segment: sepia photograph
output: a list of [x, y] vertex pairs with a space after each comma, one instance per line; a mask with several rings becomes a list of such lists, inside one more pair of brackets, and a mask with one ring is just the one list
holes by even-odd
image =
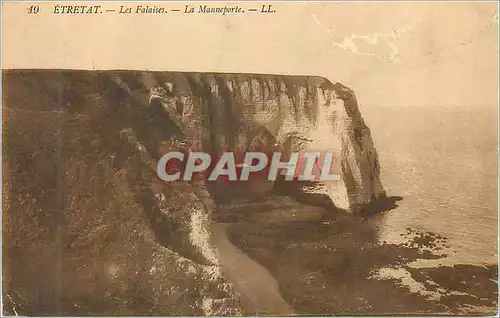
[[350, 2], [344, 1], [204, 2], [54, 2], [2, 1], [2, 195], [2, 272], [1, 315], [15, 316], [498, 316], [498, 61], [499, 43], [498, 2], [466, 2]]

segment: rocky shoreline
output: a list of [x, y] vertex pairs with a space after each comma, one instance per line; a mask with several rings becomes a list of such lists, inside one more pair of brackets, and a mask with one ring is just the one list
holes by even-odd
[[[495, 315], [497, 306], [497, 279], [498, 265], [484, 266], [460, 265], [430, 268], [413, 268], [411, 262], [422, 259], [438, 259], [447, 256], [425, 249], [433, 243], [426, 242], [422, 245], [421, 235], [404, 245], [378, 243], [373, 228], [366, 220], [353, 218], [340, 212], [328, 217], [316, 207], [304, 206], [287, 197], [289, 206], [275, 207], [260, 210], [240, 208], [237, 216], [226, 211], [227, 232], [232, 243], [268, 269], [278, 282], [281, 295], [299, 314], [316, 315], [354, 315], [363, 314], [378, 315], [382, 314], [403, 315]], [[284, 198], [270, 198], [269, 201], [280, 200]]]

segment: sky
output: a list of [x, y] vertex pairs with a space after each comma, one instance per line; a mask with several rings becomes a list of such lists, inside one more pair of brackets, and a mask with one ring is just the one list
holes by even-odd
[[[124, 15], [69, 16], [52, 14], [54, 3], [41, 3], [40, 15], [26, 17], [24, 3], [3, 3], [3, 27], [2, 68], [131, 69], [292, 74], [325, 76], [333, 82], [338, 81], [354, 89], [361, 104], [371, 106], [411, 107], [426, 106], [451, 107], [498, 106], [498, 5], [494, 2], [362, 2], [273, 2], [274, 14], [250, 13], [224, 16], [175, 14], [165, 15]], [[204, 3], [213, 6], [227, 5], [258, 6], [248, 3]], [[184, 2], [166, 4], [183, 9]], [[114, 3], [104, 5], [118, 7], [124, 3]]]

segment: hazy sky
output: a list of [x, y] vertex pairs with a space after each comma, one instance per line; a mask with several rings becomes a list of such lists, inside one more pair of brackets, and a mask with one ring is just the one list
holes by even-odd
[[[3, 68], [39, 68], [132, 69], [239, 72], [321, 75], [352, 87], [363, 105], [411, 106], [428, 105], [445, 106], [496, 105], [498, 96], [498, 10], [495, 2], [425, 3], [412, 2], [402, 3], [320, 3], [279, 3], [272, 3], [277, 12], [273, 15], [253, 13], [236, 16], [219, 16], [172, 14], [157, 16], [104, 14], [96, 16], [64, 16], [52, 14], [54, 4], [40, 3], [41, 13], [36, 16], [26, 16], [24, 4], [3, 4]], [[184, 3], [163, 4], [153, 3], [151, 5], [177, 6], [183, 8]], [[239, 4], [246, 7], [255, 5], [247, 3]], [[124, 3], [105, 5], [118, 7]]]

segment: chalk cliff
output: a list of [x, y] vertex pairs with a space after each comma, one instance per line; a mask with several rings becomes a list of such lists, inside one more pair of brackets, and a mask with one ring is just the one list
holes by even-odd
[[343, 179], [339, 182], [330, 181], [322, 187], [338, 207], [358, 213], [367, 204], [386, 195], [379, 178], [380, 167], [369, 129], [364, 122], [358, 108], [357, 101], [353, 91], [339, 83], [334, 84], [321, 77], [231, 74], [141, 73], [141, 81], [145, 86], [145, 90], [150, 92], [150, 102], [160, 102], [162, 107], [184, 132], [188, 143], [192, 145], [193, 149], [216, 153], [223, 151], [245, 152], [260, 149], [268, 151], [277, 150], [286, 152], [306, 150], [317, 151], [333, 151], [336, 155]]
[[[327, 150], [337, 152], [343, 180], [310, 190], [327, 193], [336, 206], [358, 213], [365, 205], [385, 196], [379, 177], [378, 158], [369, 131], [360, 114], [354, 94], [350, 89], [318, 77], [236, 74], [210, 74], [173, 72], [18, 70], [3, 72], [3, 120], [4, 154], [3, 159], [4, 307], [8, 313], [24, 315], [65, 314], [72, 315], [87, 314], [234, 315], [241, 312], [237, 297], [221, 273], [216, 250], [211, 243], [209, 226], [219, 190], [216, 186], [186, 182], [162, 183], [156, 176], [156, 163], [162, 151], [188, 145], [193, 149], [216, 153], [223, 151], [272, 151]], [[272, 184], [264, 182], [258, 189], [271, 189]]]

